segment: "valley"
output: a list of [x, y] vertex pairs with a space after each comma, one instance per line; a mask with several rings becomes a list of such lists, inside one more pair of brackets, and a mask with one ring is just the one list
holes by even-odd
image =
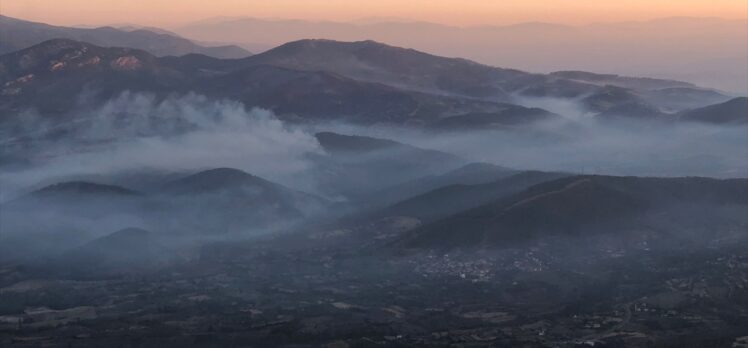
[[[0, 347], [14, 347], [746, 347], [748, 342], [748, 97], [677, 80], [572, 70], [541, 73], [488, 65], [370, 40], [347, 41], [299, 38], [253, 54], [236, 45], [197, 42], [160, 28], [130, 26], [64, 27], [0, 16], [0, 212]], [[216, 24], [206, 23], [181, 28], [187, 33]], [[260, 25], [243, 18], [232, 25]]]

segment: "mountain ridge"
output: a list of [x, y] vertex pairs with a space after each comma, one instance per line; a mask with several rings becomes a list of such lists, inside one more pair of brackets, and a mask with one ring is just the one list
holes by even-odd
[[665, 222], [662, 216], [668, 216], [671, 212], [667, 209], [685, 205], [697, 207], [701, 204], [714, 205], [736, 205], [748, 209], [748, 179], [714, 179], [694, 177], [678, 178], [656, 178], [593, 176], [572, 176], [538, 184], [510, 197], [503, 198], [431, 223], [416, 229], [399, 241], [399, 245], [409, 248], [448, 248], [469, 246], [498, 247], [530, 242], [540, 238], [555, 236], [582, 236], [590, 234], [623, 233], [657, 230], [656, 226]]
[[79, 28], [56, 26], [23, 20], [0, 15], [0, 30], [3, 34], [0, 40], [0, 54], [7, 53], [30, 47], [50, 39], [61, 38], [86, 41], [95, 44], [110, 46], [132, 47], [148, 51], [158, 56], [181, 55], [192, 53], [198, 53], [215, 56], [221, 58], [239, 58], [252, 54], [236, 45], [231, 45], [212, 47], [204, 47], [173, 33], [157, 32], [140, 28], [133, 30], [123, 30], [113, 27]]
[[[720, 96], [709, 94], [700, 99], [692, 87], [675, 87], [683, 84], [666, 80], [628, 78], [584, 73], [586, 79], [618, 79], [634, 85], [653, 83], [659, 88], [632, 89], [618, 86], [575, 81], [552, 75], [533, 74], [511, 69], [495, 68], [459, 58], [447, 58], [370, 41], [342, 42], [327, 40], [303, 40], [287, 44], [265, 53], [238, 60], [223, 60], [197, 55], [159, 58], [145, 51], [128, 48], [107, 48], [68, 39], [53, 39], [27, 49], [0, 56], [0, 110], [13, 114], [31, 108], [62, 120], [60, 116], [80, 106], [80, 96], [85, 90], [92, 107], [126, 91], [151, 93], [160, 98], [176, 94], [196, 93], [219, 99], [229, 99], [272, 110], [281, 118], [290, 121], [343, 120], [364, 124], [395, 124], [447, 130], [513, 127], [560, 119], [560, 116], [542, 109], [512, 104], [523, 98], [557, 98], [581, 101], [590, 110], [599, 114], [657, 119], [674, 114], [663, 111], [683, 100], [690, 104], [707, 105]], [[662, 96], [663, 86], [670, 91]]]

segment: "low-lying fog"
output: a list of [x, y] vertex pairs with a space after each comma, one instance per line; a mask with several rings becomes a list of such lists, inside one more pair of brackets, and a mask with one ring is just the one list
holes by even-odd
[[309, 126], [283, 124], [272, 112], [231, 101], [217, 101], [193, 94], [158, 100], [149, 94], [125, 93], [100, 107], [81, 112], [75, 121], [57, 128], [72, 129], [72, 133], [51, 134], [50, 129], [40, 130], [40, 123], [31, 111], [24, 113], [25, 125], [14, 125], [27, 133], [5, 138], [6, 152], [21, 138], [31, 139], [24, 166], [5, 166], [0, 175], [4, 202], [32, 189], [51, 183], [83, 177], [99, 177], [108, 183], [113, 175], [147, 170], [168, 173], [187, 173], [202, 169], [221, 167], [237, 168], [272, 181], [310, 192], [318, 192], [314, 181], [301, 175], [310, 169], [310, 155], [323, 153], [314, 136], [315, 131], [330, 131], [389, 139], [421, 147], [456, 154], [470, 161], [488, 162], [517, 169], [533, 169], [614, 175], [748, 177], [748, 126], [717, 126], [694, 123], [657, 123], [637, 120], [617, 121], [595, 119], [573, 102], [544, 99], [520, 99], [523, 105], [541, 107], [564, 116], [565, 121], [494, 130], [450, 132], [434, 132], [386, 125], [362, 126], [340, 123]]
[[361, 127], [344, 124], [327, 125], [321, 128], [348, 134], [357, 134], [392, 139], [417, 146], [449, 152], [475, 162], [487, 162], [518, 169], [531, 169], [591, 174], [645, 176], [679, 176], [748, 177], [748, 127], [733, 125], [727, 126], [680, 122], [665, 123], [649, 122], [636, 117], [630, 119], [608, 120], [597, 119], [577, 103], [568, 100], [524, 98], [518, 101], [525, 106], [542, 108], [563, 116], [565, 121], [494, 130], [435, 133], [419, 130], [385, 126]]
[[448, 133], [436, 135], [417, 131], [384, 127], [378, 128], [337, 127], [340, 131], [402, 140], [421, 147], [447, 151], [477, 162], [487, 162], [519, 169], [531, 169], [589, 174], [647, 176], [696, 176], [719, 177], [748, 177], [748, 129], [743, 126], [716, 126], [700, 124], [650, 124], [637, 121], [625, 122], [601, 121], [590, 118], [580, 122], [540, 124], [529, 128]]

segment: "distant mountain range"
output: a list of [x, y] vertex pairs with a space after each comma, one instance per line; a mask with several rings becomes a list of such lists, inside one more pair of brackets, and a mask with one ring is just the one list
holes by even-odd
[[[585, 103], [596, 111], [603, 111], [611, 105], [618, 105], [622, 103], [649, 103], [666, 109], [677, 105], [676, 100], [689, 107], [723, 101], [729, 98], [715, 91], [698, 87], [692, 84], [679, 81], [645, 78], [634, 78], [615, 75], [606, 75], [583, 72], [559, 72], [546, 75], [529, 73], [517, 70], [493, 67], [458, 58], [445, 58], [413, 50], [385, 45], [374, 41], [344, 42], [325, 40], [302, 40], [285, 44], [266, 52], [244, 59], [241, 64], [248, 65], [269, 64], [297, 70], [314, 71], [328, 71], [359, 80], [385, 84], [416, 91], [511, 102], [512, 96], [566, 98], [585, 98]], [[596, 98], [605, 100], [596, 103]]]
[[242, 58], [252, 54], [239, 46], [229, 45], [214, 47], [207, 47], [197, 44], [174, 33], [154, 28], [119, 28], [109, 27], [87, 28], [79, 28], [56, 26], [22, 20], [0, 15], [0, 54], [4, 54], [33, 46], [48, 40], [61, 38], [84, 41], [97, 45], [107, 47], [126, 47], [144, 50], [158, 56], [179, 56], [194, 53], [202, 54], [219, 58]]
[[399, 46], [412, 48], [447, 57], [462, 57], [493, 66], [509, 67], [536, 72], [550, 72], [562, 70], [580, 70], [606, 72], [636, 76], [653, 76], [684, 80], [700, 85], [732, 91], [743, 95], [747, 93], [745, 81], [748, 77], [748, 70], [744, 63], [748, 58], [748, 52], [742, 43], [748, 41], [747, 22], [743, 20], [733, 20], [713, 18], [665, 18], [639, 22], [603, 23], [575, 26], [546, 23], [524, 23], [512, 25], [497, 25], [458, 27], [433, 23], [383, 18], [354, 23], [321, 21], [245, 18], [214, 18], [193, 23], [172, 30], [187, 37], [199, 40], [239, 43], [256, 52], [301, 39], [321, 38], [344, 41], [373, 40]]
[[[578, 100], [593, 113], [630, 117], [640, 116], [677, 122], [672, 106], [702, 106], [729, 100], [728, 96], [678, 81], [633, 78], [577, 72], [544, 75], [487, 66], [462, 59], [440, 57], [370, 41], [348, 43], [323, 40], [305, 40], [289, 43], [264, 53], [237, 60], [223, 60], [195, 54], [160, 58], [145, 51], [128, 48], [107, 48], [72, 40], [54, 39], [26, 49], [0, 56], [0, 110], [6, 115], [14, 115], [28, 109], [34, 109], [55, 122], [64, 122], [73, 111], [95, 107], [125, 91], [152, 93], [158, 97], [193, 92], [216, 98], [238, 100], [249, 106], [258, 106], [272, 110], [284, 120], [299, 122], [338, 120], [362, 124], [394, 124], [439, 129], [509, 127], [560, 118], [555, 114], [542, 109], [517, 105], [528, 98], [546, 98]], [[86, 95], [84, 104], [81, 98], [84, 91]], [[12, 121], [12, 116], [0, 121]]]

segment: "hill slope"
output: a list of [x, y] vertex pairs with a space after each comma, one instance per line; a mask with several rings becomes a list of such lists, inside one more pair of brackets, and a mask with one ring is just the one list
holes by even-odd
[[75, 28], [56, 26], [22, 20], [0, 15], [0, 54], [8, 53], [33, 46], [45, 41], [59, 38], [85, 41], [97, 45], [112, 47], [129, 47], [144, 50], [158, 56], [179, 56], [194, 53], [202, 54], [219, 58], [241, 58], [251, 55], [251, 53], [237, 46], [232, 45], [215, 47], [205, 47], [172, 33], [158, 32], [142, 29], [124, 30], [111, 27], [89, 28]]
[[313, 159], [316, 165], [315, 174], [322, 188], [331, 190], [330, 195], [341, 195], [351, 199], [362, 197], [368, 200], [368, 195], [384, 188], [426, 176], [435, 174], [454, 169], [464, 164], [464, 160], [451, 154], [433, 150], [423, 149], [394, 141], [363, 136], [353, 135], [346, 135], [329, 132], [316, 133], [316, 137], [327, 154], [323, 156], [317, 156]]
[[[724, 206], [734, 206], [748, 213], [748, 179], [721, 180], [700, 178], [648, 178], [592, 176], [574, 176], [536, 185], [520, 193], [426, 225], [414, 231], [401, 241], [402, 245], [409, 247], [509, 246], [514, 243], [531, 241], [554, 236], [583, 236], [587, 234], [616, 233], [656, 230], [656, 226], [668, 224], [668, 228], [663, 232], [675, 235], [693, 225], [697, 219], [702, 224], [717, 215], [716, 208]], [[689, 207], [698, 207], [699, 215], [682, 218], [680, 211]], [[733, 220], [725, 217], [717, 220], [722, 228]]]
[[213, 98], [239, 100], [250, 106], [258, 106], [272, 110], [287, 120], [306, 121], [333, 119], [359, 123], [387, 123], [421, 125], [437, 122], [442, 118], [481, 113], [496, 115], [488, 121], [500, 124], [505, 120], [515, 123], [529, 123], [545, 119], [553, 119], [556, 115], [510, 104], [460, 97], [439, 95], [403, 89], [388, 85], [358, 80], [328, 71], [303, 71], [267, 64], [249, 65], [233, 60], [221, 60], [192, 55], [177, 57], [158, 58], [144, 51], [120, 48], [106, 48], [86, 43], [62, 39], [56, 39], [0, 57], [0, 109], [10, 116], [33, 108], [49, 118], [53, 122], [64, 121], [67, 114], [81, 107], [81, 98], [85, 97], [85, 107], [94, 107], [125, 91], [150, 93], [161, 99], [169, 95], [196, 92]]
[[375, 213], [374, 216], [402, 216], [415, 217], [424, 222], [446, 217], [484, 204], [521, 191], [536, 184], [566, 176], [566, 174], [556, 173], [534, 172], [530, 171], [507, 176], [490, 182], [477, 184], [455, 184], [443, 186], [398, 202]]
[[315, 213], [326, 206], [327, 202], [322, 198], [286, 187], [233, 168], [218, 168], [200, 172], [165, 183], [157, 196], [161, 201], [173, 211], [172, 217], [195, 227], [202, 233], [212, 233], [248, 229], [290, 222]]
[[726, 102], [686, 111], [679, 114], [681, 120], [701, 122], [720, 124], [748, 124], [748, 97], [738, 97], [730, 100]]
[[386, 188], [367, 197], [372, 206], [387, 205], [426, 193], [446, 186], [455, 185], [471, 185], [486, 184], [518, 173], [519, 171], [487, 163], [470, 163], [456, 169], [443, 173], [419, 178], [399, 184], [395, 186]]
[[[33, 108], [54, 123], [65, 124], [66, 118], [82, 107], [93, 108], [126, 91], [151, 93], [158, 99], [171, 95], [193, 92], [217, 99], [239, 100], [248, 106], [258, 106], [272, 110], [283, 119], [298, 122], [337, 120], [363, 124], [385, 123], [443, 130], [499, 128], [514, 127], [560, 119], [559, 115], [538, 108], [515, 105], [534, 97], [579, 100], [593, 113], [644, 119], [665, 118], [674, 104], [707, 105], [715, 100], [716, 96], [685, 92], [667, 92], [668, 98], [663, 98], [661, 89], [652, 89], [648, 79], [610, 78], [622, 86], [600, 85], [596, 78], [564, 74], [533, 74], [515, 70], [490, 67], [462, 59], [440, 57], [370, 41], [356, 42], [339, 42], [324, 40], [305, 40], [289, 43], [259, 55], [237, 60], [223, 60], [197, 55], [159, 58], [142, 50], [119, 48], [106, 48], [83, 42], [55, 39], [23, 50], [0, 56], [0, 111], [12, 117]], [[693, 88], [677, 82], [655, 80], [654, 85], [672, 89]]]
[[[590, 95], [608, 95], [607, 102], [612, 104], [604, 108], [598, 103], [584, 99], [585, 105], [595, 112], [602, 112], [613, 106], [636, 103], [655, 109], [680, 110], [725, 100], [727, 97], [715, 91], [701, 88], [685, 82], [659, 79], [639, 78], [574, 71], [560, 72], [548, 74], [534, 74], [512, 69], [499, 68], [480, 64], [465, 59], [440, 57], [410, 49], [392, 46], [373, 41], [343, 42], [328, 40], [300, 40], [285, 44], [260, 54], [240, 60], [242, 65], [268, 64], [306, 71], [328, 71], [360, 80], [381, 83], [412, 90], [438, 94], [465, 96], [495, 101], [511, 102], [518, 97], [583, 98]], [[612, 86], [625, 92], [617, 94], [626, 98], [618, 99], [608, 91]]]
[[58, 267], [66, 272], [87, 276], [99, 276], [110, 277], [122, 274], [155, 270], [160, 263], [165, 262], [168, 258], [164, 252], [166, 249], [157, 242], [153, 233], [139, 228], [125, 228], [90, 241], [65, 253], [54, 259], [54, 267]]

